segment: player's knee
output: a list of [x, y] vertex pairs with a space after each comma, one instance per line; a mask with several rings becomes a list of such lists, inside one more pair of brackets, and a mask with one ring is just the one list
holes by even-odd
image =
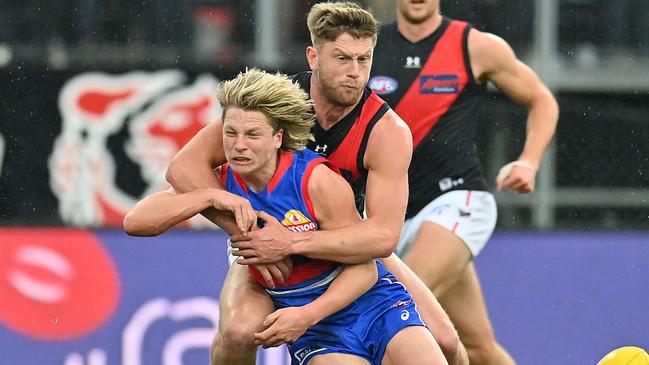
[[447, 330], [442, 333], [436, 334], [435, 338], [438, 344], [443, 352], [447, 358], [450, 356], [456, 356], [460, 352], [460, 348], [462, 345], [458, 333], [454, 330]]
[[244, 321], [237, 323], [230, 326], [226, 326], [222, 328], [218, 336], [221, 338], [217, 341], [219, 345], [227, 350], [231, 350], [235, 351], [238, 348], [254, 347], [254, 334], [258, 325], [258, 324], [247, 323]]
[[211, 346], [210, 352], [211, 364], [216, 365], [239, 363], [248, 358], [254, 358], [257, 347], [254, 343], [254, 336], [252, 332], [243, 331], [236, 328], [222, 330], [224, 331], [218, 332]]

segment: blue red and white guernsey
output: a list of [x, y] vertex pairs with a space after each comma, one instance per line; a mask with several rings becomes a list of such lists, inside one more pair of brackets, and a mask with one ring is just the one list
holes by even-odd
[[409, 172], [409, 199], [406, 218], [410, 218], [441, 194], [454, 190], [488, 190], [483, 178], [479, 159], [474, 141], [480, 117], [477, 113], [477, 106], [486, 94], [484, 85], [478, 84], [474, 78], [470, 63], [467, 41], [471, 26], [465, 22], [443, 18], [442, 23], [435, 32], [418, 42], [412, 43], [402, 36], [394, 23], [382, 26], [379, 33], [369, 86], [394, 109], [397, 114], [408, 124], [413, 134], [414, 150]]
[[[350, 184], [355, 195], [357, 208], [362, 216], [364, 208], [364, 195], [368, 172], [364, 165], [364, 157], [370, 135], [375, 125], [390, 109], [387, 103], [368, 87], [365, 87], [361, 99], [355, 108], [330, 128], [325, 131], [318, 122], [311, 130], [315, 140], [309, 142], [308, 148], [325, 157], [339, 168], [341, 174]], [[297, 83], [308, 93], [310, 89], [312, 72], [303, 72], [292, 76], [293, 80]]]
[[[305, 365], [315, 356], [330, 353], [343, 353], [356, 355], [367, 359], [372, 364], [380, 365], [388, 343], [402, 329], [409, 326], [425, 326], [406, 288], [377, 260], [378, 279], [372, 288], [347, 307], [312, 326], [297, 340], [288, 346], [293, 365]], [[308, 182], [314, 168], [323, 162], [336, 170], [327, 160], [309, 149], [297, 152], [281, 152], [277, 170], [268, 185], [260, 193], [249, 189], [241, 178], [224, 164], [220, 169], [222, 182], [227, 191], [248, 199], [254, 209], [264, 211], [272, 215], [290, 230], [311, 231], [320, 228], [308, 193]], [[302, 306], [315, 300], [324, 293], [343, 268], [341, 264], [293, 256], [293, 270], [286, 283], [273, 289], [265, 288], [277, 308]], [[260, 285], [266, 286], [258, 272], [251, 268], [253, 274]]]
[[[318, 221], [315, 215], [307, 187], [309, 179], [314, 168], [319, 164], [325, 164], [337, 172], [337, 168], [321, 156], [309, 150], [304, 150], [297, 152], [280, 152], [277, 170], [269, 183], [261, 192], [256, 192], [248, 188], [240, 177], [225, 164], [220, 169], [222, 183], [226, 190], [249, 200], [254, 210], [263, 211], [273, 216], [291, 231], [314, 231], [319, 229]], [[309, 259], [305, 257], [293, 257], [293, 270], [287, 281], [280, 286], [290, 287], [306, 285], [311, 282], [318, 282], [327, 279], [323, 284], [330, 282], [341, 270], [340, 265], [334, 262]], [[254, 267], [249, 266], [251, 273], [260, 285], [267, 286], [260, 273]]]

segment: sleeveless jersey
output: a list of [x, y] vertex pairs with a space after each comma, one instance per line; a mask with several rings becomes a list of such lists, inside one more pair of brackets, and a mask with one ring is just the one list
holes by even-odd
[[[311, 131], [315, 139], [308, 144], [308, 148], [325, 157], [340, 169], [341, 174], [351, 185], [355, 195], [357, 208], [362, 216], [364, 209], [364, 194], [368, 171], [364, 165], [364, 157], [369, 137], [374, 126], [390, 108], [385, 101], [378, 96], [369, 88], [365, 87], [361, 100], [352, 111], [326, 131], [317, 122]], [[310, 90], [312, 72], [303, 72], [292, 77], [308, 94]]]
[[[277, 219], [291, 231], [314, 231], [318, 229], [318, 221], [315, 215], [307, 187], [309, 179], [314, 168], [320, 163], [324, 163], [336, 170], [326, 159], [309, 150], [305, 150], [297, 152], [280, 152], [277, 170], [266, 187], [261, 192], [256, 192], [246, 186], [242, 178], [229, 168], [227, 163], [220, 167], [221, 182], [227, 191], [247, 199], [255, 210], [264, 211]], [[293, 262], [293, 269], [286, 282], [276, 287], [286, 287], [314, 281], [318, 282], [323, 278], [330, 276], [338, 269], [340, 264], [328, 261], [315, 260], [301, 256], [292, 256]], [[249, 266], [251, 273], [260, 285], [267, 287], [261, 275], [253, 266]]]
[[476, 83], [470, 64], [467, 42], [470, 25], [464, 22], [443, 18], [442, 23], [434, 33], [417, 43], [411, 43], [398, 32], [396, 24], [389, 24], [381, 27], [376, 48], [370, 87], [393, 107], [395, 111], [409, 126], [413, 135], [414, 148], [412, 160], [409, 170], [409, 199], [406, 218], [414, 216], [426, 205], [440, 195], [451, 190], [488, 190], [483, 178], [474, 140], [479, 119], [475, 111], [486, 88]]

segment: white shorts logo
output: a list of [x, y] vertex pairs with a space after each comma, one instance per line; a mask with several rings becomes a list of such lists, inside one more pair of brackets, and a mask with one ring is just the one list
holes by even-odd
[[405, 321], [409, 319], [410, 314], [407, 310], [403, 310], [400, 317], [401, 317], [402, 320]]

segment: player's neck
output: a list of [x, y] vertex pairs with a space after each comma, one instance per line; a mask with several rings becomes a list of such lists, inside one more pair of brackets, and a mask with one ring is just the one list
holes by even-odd
[[399, 33], [410, 42], [415, 43], [431, 35], [442, 23], [442, 15], [438, 13], [420, 23], [415, 24], [407, 21], [401, 14], [397, 14], [397, 25]]
[[239, 175], [243, 181], [249, 189], [256, 193], [263, 191], [270, 182], [276, 173], [280, 158], [278, 152], [278, 157], [273, 161], [269, 162], [266, 166], [252, 173], [248, 174], [241, 174]]
[[322, 92], [317, 77], [312, 76], [310, 94], [315, 106], [314, 108], [317, 120], [322, 129], [328, 130], [354, 109], [358, 103], [358, 102], [351, 106], [344, 106], [332, 103]]

